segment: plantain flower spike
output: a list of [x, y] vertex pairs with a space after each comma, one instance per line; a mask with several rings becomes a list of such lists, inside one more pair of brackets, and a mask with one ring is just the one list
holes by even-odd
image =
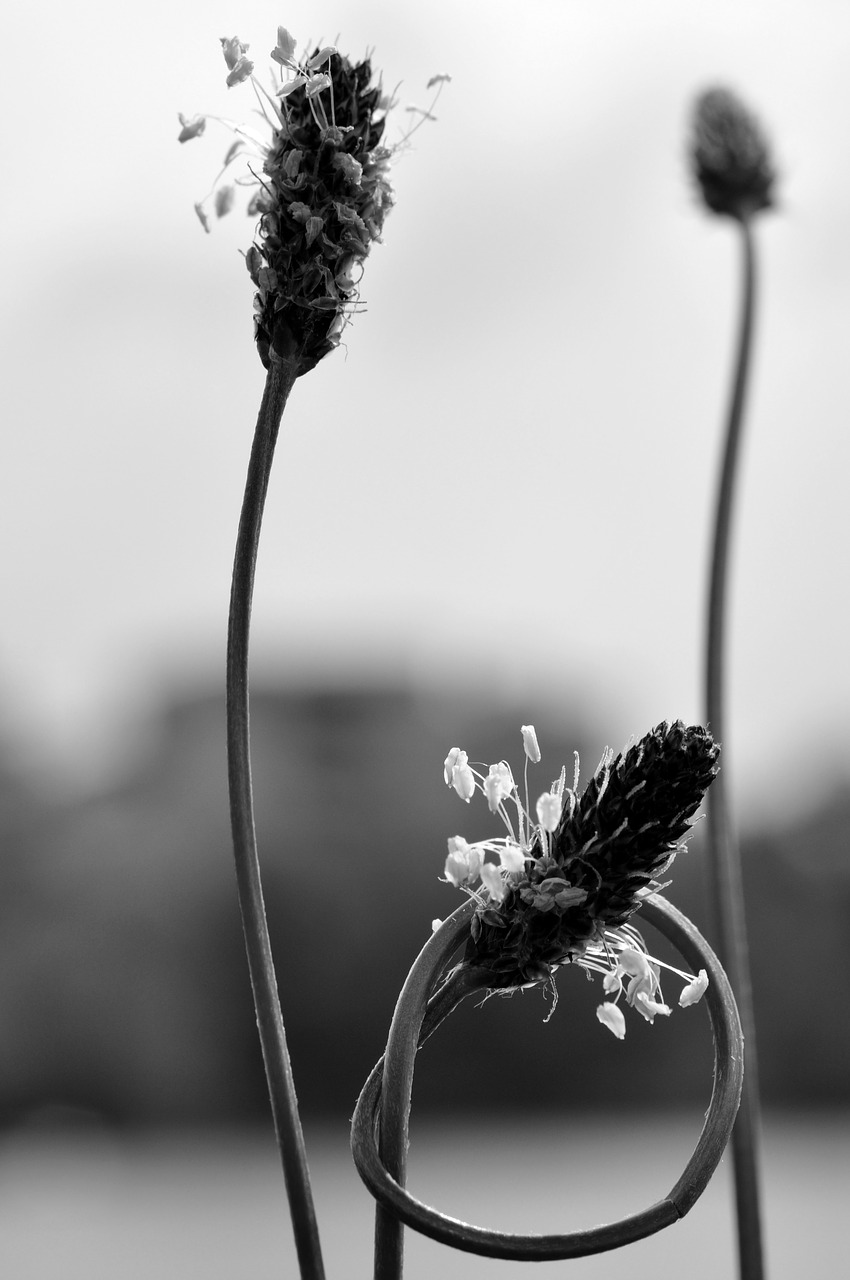
[[[444, 777], [468, 803], [479, 789], [488, 801], [489, 813], [502, 819], [508, 834], [471, 842], [460, 836], [450, 838], [443, 878], [477, 900], [462, 966], [477, 971], [490, 990], [507, 990], [550, 979], [558, 968], [569, 963], [602, 975], [606, 1001], [596, 1010], [599, 1021], [621, 1040], [626, 1024], [617, 1003], [622, 999], [648, 1021], [672, 1013], [661, 993], [660, 969], [675, 973], [685, 984], [679, 1000], [680, 1008], [697, 1003], [709, 985], [705, 970], [695, 976], [649, 955], [640, 933], [631, 922], [645, 896], [663, 887], [659, 880], [680, 850], [704, 795], [718, 771], [719, 748], [706, 728], [663, 722], [617, 756], [608, 748], [582, 794], [565, 787], [565, 774], [536, 802], [537, 823], [527, 812], [506, 761], [492, 767], [486, 778], [469, 765], [467, 753], [454, 747], [444, 763]], [[523, 741], [528, 759], [541, 758], [532, 726], [523, 726]], [[493, 804], [494, 777], [500, 778], [498, 804]], [[458, 770], [463, 770], [465, 786], [458, 786]]]
[[[194, 208], [205, 230], [210, 230], [208, 204], [219, 218], [232, 208], [234, 187], [219, 189], [219, 182], [237, 160], [247, 161], [247, 171], [235, 183], [255, 187], [246, 211], [259, 219], [255, 240], [244, 257], [255, 288], [255, 337], [262, 362], [268, 368], [273, 354], [303, 374], [339, 344], [341, 331], [357, 304], [360, 275], [373, 242], [380, 240], [384, 221], [394, 201], [388, 173], [391, 158], [413, 132], [413, 128], [393, 147], [382, 145], [387, 113], [395, 102], [373, 83], [369, 58], [354, 64], [329, 45], [297, 59], [295, 39], [281, 26], [270, 55], [274, 68], [271, 92], [254, 76], [254, 62], [247, 57], [248, 46], [236, 37], [221, 39], [229, 89], [249, 82], [270, 135], [211, 116], [180, 117], [182, 143], [203, 135], [208, 118], [217, 120], [236, 134], [213, 190]], [[438, 95], [448, 76], [440, 75], [429, 81]]]
[[776, 176], [768, 144], [759, 122], [735, 94], [724, 88], [715, 88], [704, 92], [697, 99], [694, 110], [691, 155], [692, 168], [706, 205], [713, 213], [743, 220], [773, 205], [773, 188]]

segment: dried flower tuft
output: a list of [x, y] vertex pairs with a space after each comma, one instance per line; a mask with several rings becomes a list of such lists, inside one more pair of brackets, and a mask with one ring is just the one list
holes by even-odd
[[730, 90], [716, 87], [700, 95], [694, 109], [691, 154], [692, 167], [706, 205], [714, 213], [742, 219], [773, 205], [772, 191], [776, 176], [767, 142], [757, 119]]

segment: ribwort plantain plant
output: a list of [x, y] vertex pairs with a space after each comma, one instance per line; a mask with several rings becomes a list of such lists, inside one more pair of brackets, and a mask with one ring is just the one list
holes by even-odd
[[[756, 1088], [740, 873], [718, 764], [723, 733], [722, 678], [723, 611], [732, 488], [752, 332], [753, 276], [751, 218], [772, 203], [773, 169], [758, 126], [730, 93], [714, 90], [699, 100], [695, 120], [692, 166], [709, 210], [737, 221], [744, 237], [745, 287], [741, 336], [718, 507], [709, 609], [706, 727], [664, 721], [617, 756], [608, 749], [581, 792], [577, 757], [570, 787], [565, 768], [531, 805], [527, 771], [542, 759], [534, 726], [521, 727], [525, 760], [521, 790], [506, 759], [482, 768], [455, 746], [444, 759], [444, 779], [467, 804], [480, 792], [507, 833], [471, 841], [460, 835], [449, 837], [443, 879], [467, 895], [467, 902], [433, 930], [399, 997], [386, 1051], [364, 1087], [352, 1123], [352, 1147], [358, 1168], [377, 1201], [375, 1269], [376, 1280], [398, 1280], [403, 1270], [403, 1223], [454, 1247], [498, 1258], [563, 1259], [622, 1246], [678, 1221], [692, 1206], [715, 1170], [735, 1121], [742, 1085], [742, 1033], [732, 989], [715, 955], [693, 926], [659, 895], [709, 787], [713, 789], [711, 854], [723, 949], [745, 1008], [751, 1100], [735, 1151], [743, 1277], [761, 1278], [755, 1147]], [[680, 979], [679, 1008], [706, 1001], [715, 1041], [714, 1089], [702, 1135], [687, 1167], [667, 1197], [628, 1219], [584, 1232], [523, 1238], [460, 1223], [414, 1200], [404, 1186], [414, 1062], [420, 1046], [467, 995], [543, 986], [557, 1003], [557, 979], [574, 968], [602, 979], [597, 1021], [622, 1041], [632, 1014], [650, 1022], [673, 1013], [662, 992], [662, 970]], [[354, 64], [329, 45], [296, 57], [296, 42], [281, 26], [271, 56], [275, 78], [267, 89], [255, 75], [248, 45], [235, 37], [221, 39], [228, 88], [249, 85], [258, 106], [261, 129], [208, 116], [180, 117], [180, 142], [201, 138], [210, 120], [226, 126], [235, 136], [211, 192], [194, 207], [204, 229], [234, 209], [239, 187], [251, 189], [246, 211], [259, 222], [244, 259], [254, 288], [254, 335], [266, 379], [251, 452], [236, 544], [228, 621], [227, 716], [229, 795], [238, 891], [260, 1038], [302, 1278], [324, 1280], [321, 1247], [263, 900], [252, 797], [248, 686], [248, 657], [254, 575], [267, 490], [282, 415], [296, 381], [333, 350], [358, 303], [359, 277], [394, 201], [388, 171], [398, 147], [385, 144], [386, 117], [394, 104], [373, 81], [369, 58]], [[635, 921], [641, 915], [675, 944], [685, 969], [652, 956]], [[428, 82], [439, 93], [446, 76]]]

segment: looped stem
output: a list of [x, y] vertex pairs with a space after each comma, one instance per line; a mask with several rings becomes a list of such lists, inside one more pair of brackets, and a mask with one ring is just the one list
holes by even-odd
[[402, 1223], [449, 1246], [490, 1257], [530, 1261], [561, 1260], [609, 1250], [648, 1236], [683, 1217], [703, 1192], [720, 1159], [731, 1132], [740, 1099], [743, 1071], [743, 1040], [737, 1010], [728, 980], [714, 953], [689, 920], [657, 894], [642, 903], [641, 916], [669, 939], [693, 969], [704, 968], [710, 977], [706, 1000], [714, 1037], [715, 1069], [712, 1095], [703, 1130], [685, 1170], [668, 1195], [644, 1211], [611, 1224], [580, 1231], [544, 1235], [508, 1233], [470, 1225], [426, 1205], [409, 1194], [404, 1187], [408, 1122], [415, 1055], [421, 1042], [469, 991], [483, 988], [483, 975], [474, 971], [464, 980], [462, 968], [445, 977], [446, 964], [466, 935], [476, 905], [471, 899], [450, 917], [429, 940], [412, 967], [396, 1007], [385, 1056], [373, 1069], [359, 1098], [352, 1122], [352, 1150], [359, 1174], [377, 1201], [375, 1280], [397, 1280], [402, 1271]]

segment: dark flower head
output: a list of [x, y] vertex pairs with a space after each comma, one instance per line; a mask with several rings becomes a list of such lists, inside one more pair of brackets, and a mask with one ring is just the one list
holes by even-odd
[[[355, 300], [362, 266], [393, 202], [387, 174], [391, 152], [380, 145], [384, 130], [381, 89], [372, 85], [369, 60], [354, 65], [333, 51], [324, 63], [321, 75], [306, 80], [280, 100], [284, 119], [275, 133], [264, 167], [263, 187], [256, 201], [261, 214], [257, 239], [247, 255], [247, 266], [257, 290], [255, 303], [256, 339], [263, 363], [268, 365], [270, 349], [285, 361], [295, 361], [305, 373], [337, 344], [346, 310]], [[312, 84], [321, 78], [321, 88], [313, 91]]]
[[[483, 986], [506, 989], [547, 979], [558, 965], [570, 962], [605, 974], [604, 990], [622, 992], [622, 975], [630, 975], [629, 999], [647, 1017], [670, 1010], [661, 1001], [657, 962], [646, 957], [644, 942], [629, 922], [646, 894], [661, 887], [657, 878], [669, 867], [718, 768], [719, 748], [705, 728], [663, 723], [617, 757], [608, 749], [582, 795], [566, 787], [565, 773], [535, 802], [536, 824], [530, 816], [527, 794], [523, 804], [509, 766], [503, 761], [491, 766], [487, 777], [475, 771], [464, 752], [454, 747], [444, 763], [445, 779], [467, 803], [479, 788], [508, 827], [509, 836], [469, 844], [462, 836], [450, 838], [445, 879], [473, 894], [478, 902], [462, 964], [481, 975]], [[532, 725], [522, 728], [528, 762], [541, 757]], [[683, 1003], [692, 1003], [703, 984], [683, 973], [689, 983]], [[620, 1033], [620, 1019], [603, 1005], [603, 1022]], [[487, 854], [495, 854], [499, 864], [486, 861]]]
[[733, 93], [723, 88], [715, 88], [700, 95], [694, 107], [691, 164], [705, 203], [712, 212], [742, 219], [773, 205], [773, 188], [776, 177], [768, 145], [759, 122]]
[[[234, 37], [221, 39], [229, 88], [250, 81], [272, 137], [223, 121], [236, 135], [211, 193], [194, 207], [206, 230], [210, 229], [208, 206], [220, 217], [232, 207], [236, 186], [219, 184], [236, 160], [248, 160], [247, 174], [234, 182], [255, 187], [247, 212], [260, 218], [255, 241], [245, 258], [255, 289], [255, 335], [261, 360], [268, 367], [272, 354], [295, 367], [297, 376], [307, 371], [339, 343], [341, 330], [357, 301], [359, 281], [364, 262], [393, 202], [387, 171], [394, 149], [382, 145], [386, 113], [393, 104], [372, 82], [369, 59], [353, 64], [328, 45], [300, 61], [295, 60], [295, 40], [281, 27], [272, 56], [279, 85], [270, 94], [253, 75], [254, 63], [247, 58], [248, 45]], [[181, 117], [181, 143], [202, 135], [208, 117]]]

